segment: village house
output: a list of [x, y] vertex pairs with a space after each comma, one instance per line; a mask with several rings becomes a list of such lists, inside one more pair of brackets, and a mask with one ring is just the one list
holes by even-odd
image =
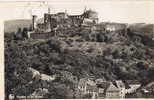
[[80, 79], [78, 87], [80, 91], [81, 90], [83, 94], [90, 94], [91, 96], [91, 98], [125, 98], [125, 85], [121, 80], [117, 80], [114, 82], [109, 82], [102, 79], [91, 80], [87, 78], [82, 78], [84, 79]]
[[36, 88], [38, 89], [34, 89], [36, 90], [30, 94], [29, 97], [36, 98], [36, 97], [40, 97], [40, 99], [44, 97], [42, 96], [49, 92], [48, 89], [44, 88]]
[[32, 74], [32, 78], [36, 78], [34, 77], [41, 75], [39, 74], [41, 73], [33, 68], [29, 67], [28, 70], [28, 72]]
[[94, 99], [98, 97], [98, 91], [97, 93], [98, 89], [97, 86], [94, 84], [90, 84], [92, 83], [88, 84], [87, 82], [86, 90], [86, 94], [88, 94], [92, 96], [90, 97]]
[[150, 93], [154, 92], [154, 82], [150, 82], [150, 83], [143, 87], [142, 91], [144, 92], [142, 93]]
[[41, 74], [41, 80], [48, 81], [52, 81], [56, 79], [56, 76], [54, 75], [50, 76], [45, 74]]
[[56, 75], [48, 76], [50, 75], [43, 74], [36, 70], [36, 69], [30, 67], [29, 66], [28, 71], [32, 76], [32, 78], [38, 78], [43, 81], [52, 81], [56, 79]]
[[100, 82], [100, 78], [98, 82], [98, 79], [96, 82], [98, 90], [98, 98], [103, 99], [101, 98], [105, 98], [106, 90], [109, 86], [110, 84], [110, 82], [105, 81], [101, 80]]
[[120, 98], [119, 92], [120, 92], [119, 88], [115, 86], [111, 81], [110, 84], [108, 88], [106, 89], [106, 93], [105, 98]]
[[90, 93], [90, 91], [87, 91], [87, 87], [88, 85], [91, 86], [95, 86], [96, 85], [94, 81], [93, 81], [88, 78], [83, 78], [79, 80], [78, 88], [82, 91], [80, 92], [83, 92], [85, 94]]
[[80, 78], [78, 85], [78, 89], [85, 94], [86, 92], [86, 83], [87, 85], [86, 81], [87, 83], [87, 78], [82, 78], [81, 80]]
[[137, 89], [140, 88], [141, 84], [139, 81], [135, 80], [126, 80], [125, 84], [126, 83], [127, 86], [128, 84], [128, 88], [126, 89], [125, 90], [126, 95], [128, 92], [128, 94], [136, 92]]
[[[47, 83], [52, 81], [56, 79], [56, 75], [51, 75], [53, 76], [41, 73], [35, 69], [30, 67], [28, 69], [29, 74], [32, 75], [33, 81], [37, 82], [41, 82], [38, 84], [40, 84], [39, 88], [44, 88], [48, 87], [48, 84]], [[29, 84], [33, 82], [31, 81], [30, 81]]]
[[93, 97], [93, 99], [98, 97], [98, 91], [97, 93], [98, 89], [95, 82], [91, 79], [87, 78], [83, 78], [81, 79], [80, 80], [78, 86], [78, 88], [81, 92], [83, 95], [87, 95], [87, 94], [91, 96], [92, 99]]
[[119, 94], [120, 96], [120, 98], [125, 98], [125, 84], [121, 81], [123, 80], [117, 80], [115, 81], [117, 86], [120, 90]]
[[95, 80], [96, 84], [102, 84], [100, 83], [105, 82], [107, 81], [103, 78], [99, 78]]
[[72, 72], [63, 71], [62, 70], [61, 75], [64, 79], [70, 80], [68, 81], [75, 83], [75, 84], [78, 82], [78, 78], [71, 73]]

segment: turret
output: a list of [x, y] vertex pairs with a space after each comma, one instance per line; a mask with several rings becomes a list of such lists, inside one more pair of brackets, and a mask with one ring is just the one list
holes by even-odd
[[37, 16], [36, 15], [32, 15], [32, 31], [36, 29], [37, 28], [36, 24], [37, 26], [36, 21]]
[[84, 14], [84, 18], [87, 18], [93, 20], [93, 24], [94, 22], [95, 24], [98, 23], [98, 13], [97, 12], [90, 9], [91, 10], [85, 10], [83, 16]]

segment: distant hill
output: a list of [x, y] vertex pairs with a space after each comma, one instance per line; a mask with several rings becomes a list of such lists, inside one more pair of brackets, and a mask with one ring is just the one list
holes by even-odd
[[153, 35], [154, 28], [154, 24], [150, 24], [140, 23], [134, 23], [136, 24], [131, 24], [129, 27], [131, 31], [135, 32], [148, 33], [148, 34], [152, 33]]
[[29, 19], [19, 19], [15, 20], [11, 20], [5, 21], [4, 26], [4, 32], [7, 33], [15, 32], [19, 29], [17, 28], [22, 28], [23, 30], [24, 27], [29, 28], [31, 25], [31, 20]]

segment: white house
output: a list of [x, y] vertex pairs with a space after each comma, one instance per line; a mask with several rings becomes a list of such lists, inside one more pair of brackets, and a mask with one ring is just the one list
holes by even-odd
[[56, 76], [55, 75], [51, 76], [45, 74], [41, 74], [41, 80], [47, 81], [51, 81], [55, 80]]
[[40, 75], [40, 72], [33, 68], [29, 67], [28, 70], [28, 71], [32, 73], [32, 78], [37, 77], [35, 76]]
[[121, 81], [123, 80], [117, 80], [115, 81], [118, 88], [119, 88], [120, 92], [119, 91], [120, 98], [125, 98], [125, 84]]
[[127, 80], [126, 82], [129, 86], [129, 88], [124, 91], [129, 94], [129, 93], [133, 93], [136, 92], [137, 89], [140, 88], [141, 84], [136, 80]]

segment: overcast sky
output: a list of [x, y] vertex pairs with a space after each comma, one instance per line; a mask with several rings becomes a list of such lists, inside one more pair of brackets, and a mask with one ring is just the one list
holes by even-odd
[[[59, 2], [55, 0], [52, 1], [54, 2], [48, 2], [48, 5], [51, 9], [51, 13], [55, 13], [60, 11], [62, 12], [66, 10], [67, 10], [67, 13], [72, 14], [81, 14], [86, 6], [87, 9], [90, 8], [98, 12], [100, 21], [123, 22], [121, 23], [140, 23], [144, 22], [149, 23], [154, 23], [154, 1], [149, 1], [151, 0], [146, 1], [140, 0], [132, 1], [134, 0], [127, 0], [123, 1], [117, 0], [109, 0], [111, 1], [103, 0], [76, 0], [73, 2], [72, 3], [73, 0], [61, 0], [64, 2]], [[1, 3], [0, 6], [0, 11], [4, 13], [0, 16], [0, 17], [5, 20], [18, 19], [26, 19], [30, 18], [31, 12], [34, 14], [39, 15], [37, 16], [42, 17], [44, 12], [47, 12], [47, 4], [45, 3], [44, 5], [39, 2], [21, 2], [15, 3]], [[32, 10], [32, 11], [30, 10], [31, 8]]]

